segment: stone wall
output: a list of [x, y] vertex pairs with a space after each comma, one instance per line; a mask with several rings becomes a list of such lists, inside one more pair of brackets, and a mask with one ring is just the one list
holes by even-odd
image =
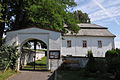
[[[87, 65], [89, 58], [87, 57], [73, 56], [63, 56], [62, 59], [62, 64], [60, 65], [64, 65], [66, 67], [74, 69], [85, 68], [86, 64]], [[93, 58], [97, 61], [103, 61], [101, 62], [105, 61], [105, 58], [103, 57], [95, 57]]]
[[89, 59], [87, 57], [83, 57], [69, 56], [64, 56], [63, 59], [63, 63], [66, 63], [64, 64], [72, 68], [84, 68], [86, 65]]

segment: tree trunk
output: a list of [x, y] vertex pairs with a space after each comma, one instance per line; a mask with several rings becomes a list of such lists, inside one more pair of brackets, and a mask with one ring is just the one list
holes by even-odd
[[24, 12], [23, 11], [23, 0], [19, 0], [18, 4], [17, 2], [16, 5], [16, 12], [15, 16], [16, 14], [15, 21], [15, 26], [12, 28], [19, 29], [22, 24], [23, 22], [24, 24], [23, 19], [24, 21], [23, 16]]
[[0, 25], [0, 47], [2, 44], [2, 40], [5, 27], [5, 23], [3, 22], [1, 22]]
[[7, 0], [3, 0], [2, 2], [1, 0], [2, 6], [2, 7], [5, 9], [1, 11], [2, 15], [2, 19], [4, 21], [0, 23], [0, 47], [2, 44], [2, 40], [4, 32], [5, 27], [5, 23], [7, 11]]

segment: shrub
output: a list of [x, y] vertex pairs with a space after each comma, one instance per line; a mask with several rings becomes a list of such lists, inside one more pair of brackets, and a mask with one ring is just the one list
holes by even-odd
[[113, 50], [108, 50], [105, 55], [106, 58], [109, 58], [116, 57], [118, 53], [117, 52], [114, 48]]
[[108, 72], [107, 71], [107, 63], [105, 59], [103, 58], [97, 58], [95, 59], [96, 61], [97, 70], [102, 73]]
[[91, 50], [89, 50], [87, 55], [90, 59], [91, 56], [92, 59], [93, 55], [93, 54]]
[[0, 61], [2, 65], [1, 67], [3, 67], [1, 68], [6, 70], [8, 67], [12, 69], [15, 69], [16, 65], [16, 62], [18, 58], [19, 53], [18, 55], [17, 50], [18, 52], [17, 46], [11, 45], [13, 46], [3, 45], [0, 47], [0, 58], [1, 56]]
[[108, 68], [108, 72], [109, 72], [115, 75], [115, 80], [120, 80], [120, 50], [118, 49], [114, 50], [110, 50], [106, 52], [106, 56], [105, 57], [107, 62]]
[[113, 61], [116, 56], [117, 58], [117, 51], [115, 50], [108, 50], [105, 55], [106, 60], [107, 62], [108, 68], [108, 72], [112, 72], [113, 74], [115, 66], [114, 65]]
[[88, 54], [87, 55], [89, 59], [87, 65], [86, 66], [86, 70], [92, 72], [96, 72], [97, 70], [96, 62], [94, 56], [93, 58], [93, 54], [92, 51], [88, 51]]

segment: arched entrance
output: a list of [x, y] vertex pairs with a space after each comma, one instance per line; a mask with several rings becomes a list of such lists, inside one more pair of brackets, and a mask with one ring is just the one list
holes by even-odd
[[21, 48], [20, 52], [21, 50], [20, 59], [20, 70], [33, 70], [31, 71], [35, 70], [39, 71], [40, 70], [48, 70], [49, 67], [48, 62], [49, 61], [47, 53], [48, 52], [48, 48], [46, 43], [41, 40], [32, 38], [30, 39], [28, 39], [22, 42], [24, 43], [21, 44]]
[[[31, 40], [36, 39], [36, 40], [44, 42], [47, 46], [47, 68], [48, 70], [52, 70], [52, 71], [58, 68], [58, 65], [56, 65], [58, 61], [60, 58], [60, 56], [62, 45], [61, 32], [51, 30], [36, 28], [38, 27], [32, 27], [28, 28], [22, 29], [10, 31], [6, 33], [7, 37], [6, 35], [6, 44], [11, 45], [15, 42], [19, 47], [18, 49], [21, 54], [21, 52], [22, 48], [25, 43]], [[19, 60], [21, 60], [19, 57], [17, 64], [17, 69], [19, 72], [21, 65], [21, 61]]]

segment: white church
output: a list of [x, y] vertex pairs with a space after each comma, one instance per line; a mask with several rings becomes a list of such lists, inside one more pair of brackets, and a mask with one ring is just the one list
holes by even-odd
[[[114, 41], [115, 35], [108, 31], [108, 28], [104, 27], [94, 24], [78, 24], [79, 27], [80, 25], [80, 29], [78, 33], [76, 34], [71, 34], [70, 30], [67, 34], [62, 35], [62, 33], [61, 32], [52, 30], [44, 29], [37, 27], [31, 27], [15, 30], [8, 31], [6, 35], [6, 44], [12, 45], [12, 43], [16, 42], [16, 45], [20, 45], [19, 50], [21, 50], [21, 47], [28, 41], [34, 39], [40, 40], [44, 42], [47, 46], [47, 59], [48, 69], [55, 69], [56, 64], [53, 64], [57, 62], [54, 62], [57, 61], [56, 59], [58, 59], [60, 60], [62, 56], [79, 56], [86, 57], [88, 51], [91, 50], [93, 52], [93, 56], [96, 57], [105, 57], [105, 53], [107, 50], [111, 50], [111, 49], [115, 48]], [[51, 65], [54, 65], [52, 68]], [[18, 68], [19, 70], [19, 66], [18, 64]], [[19, 59], [18, 62], [19, 64]], [[53, 63], [53, 59], [54, 61]], [[67, 26], [66, 27], [67, 29]]]

